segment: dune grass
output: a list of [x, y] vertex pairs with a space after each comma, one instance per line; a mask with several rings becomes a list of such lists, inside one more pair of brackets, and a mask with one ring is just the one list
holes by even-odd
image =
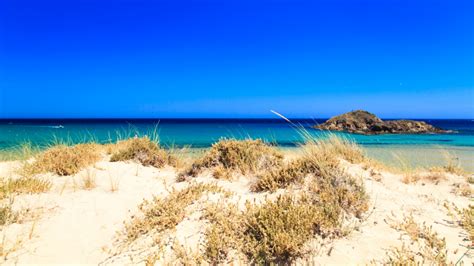
[[174, 227], [185, 218], [186, 212], [186, 208], [195, 201], [199, 199], [203, 194], [211, 192], [218, 193], [224, 193], [224, 189], [212, 184], [205, 184], [198, 183], [192, 184], [183, 190], [173, 190], [167, 197], [156, 197], [150, 201], [144, 201], [139, 207], [140, 215], [132, 218], [132, 221], [126, 225], [126, 232], [128, 240], [132, 241], [138, 238], [139, 236], [144, 235], [152, 231], [159, 233]]
[[388, 252], [388, 260], [386, 263], [394, 265], [407, 265], [405, 264], [414, 265], [422, 264], [439, 265], [447, 265], [447, 257], [446, 240], [439, 237], [438, 233], [433, 230], [431, 226], [424, 224], [421, 225], [415, 222], [413, 216], [411, 216], [406, 218], [400, 223], [392, 225], [393, 228], [402, 232], [409, 237], [412, 242], [417, 245], [413, 247], [402, 246], [401, 248], [394, 248]]
[[4, 199], [10, 196], [20, 194], [31, 194], [40, 193], [48, 191], [51, 187], [51, 182], [42, 179], [31, 177], [22, 177], [17, 179], [9, 179], [0, 181], [0, 199]]
[[73, 175], [77, 173], [82, 169], [95, 163], [100, 159], [100, 145], [93, 143], [88, 143], [86, 144], [78, 144], [73, 146], [69, 146], [62, 144], [54, 146], [35, 156], [33, 162], [25, 164], [23, 173], [28, 174], [33, 174], [51, 172], [61, 176]]
[[24, 160], [28, 159], [32, 157], [36, 154], [40, 152], [39, 148], [32, 145], [31, 142], [26, 142], [13, 148], [2, 150], [0, 150], [0, 162], [3, 161], [7, 161]]
[[207, 259], [212, 263], [225, 263], [228, 255], [233, 249], [245, 255], [249, 263], [261, 264], [276, 263], [289, 263], [305, 254], [305, 244], [316, 235], [322, 237], [339, 236], [343, 234], [342, 227], [343, 219], [349, 215], [359, 218], [368, 210], [368, 199], [363, 184], [350, 177], [339, 167], [340, 159], [345, 159], [352, 162], [360, 162], [365, 160], [361, 150], [354, 144], [333, 138], [327, 140], [309, 140], [302, 146], [303, 154], [298, 158], [285, 164], [274, 165], [269, 171], [263, 171], [253, 188], [256, 192], [265, 191], [274, 191], [280, 188], [286, 189], [290, 184], [299, 184], [298, 189], [292, 192], [286, 192], [275, 200], [267, 200], [261, 204], [247, 203], [244, 211], [238, 211], [235, 206], [228, 207], [219, 214], [215, 206], [206, 216], [212, 223], [206, 234], [206, 242], [205, 249]]
[[0, 206], [0, 226], [3, 226], [12, 223], [16, 222], [18, 218], [18, 213], [12, 210], [11, 205], [12, 204], [2, 204], [2, 206]]
[[[290, 263], [296, 259], [304, 256], [308, 251], [305, 245], [317, 235], [324, 238], [342, 236], [343, 213], [352, 213], [358, 215], [366, 210], [367, 202], [362, 203], [356, 200], [341, 199], [343, 192], [335, 196], [331, 195], [331, 191], [318, 191], [314, 189], [294, 195], [286, 193], [273, 200], [268, 199], [261, 204], [247, 203], [244, 211], [239, 211], [235, 205], [230, 204], [223, 208], [213, 207], [204, 217], [210, 221], [212, 225], [206, 230], [205, 249], [205, 255], [210, 264], [226, 263], [229, 255], [232, 251], [243, 254], [250, 264], [285, 264]], [[365, 201], [365, 197], [357, 200]]]
[[4, 179], [0, 180], [0, 226], [16, 222], [19, 216], [18, 212], [17, 212], [12, 209], [12, 205], [15, 197], [20, 194], [33, 194], [47, 192], [51, 187], [51, 182], [37, 178], [29, 177], [21, 177], [16, 179]]
[[321, 140], [308, 139], [305, 144], [301, 145], [302, 154], [299, 158], [282, 165], [278, 168], [272, 169], [261, 174], [258, 179], [253, 188], [256, 191], [274, 191], [280, 188], [285, 188], [292, 184], [302, 182], [306, 176], [311, 175], [315, 178], [324, 179], [336, 178], [336, 175], [347, 175], [339, 169], [340, 159], [345, 159], [351, 162], [362, 162], [365, 158], [361, 149], [355, 144], [347, 140], [339, 139], [332, 135], [330, 138]]
[[158, 168], [162, 167], [166, 165], [176, 165], [176, 158], [172, 156], [165, 150], [159, 147], [158, 143], [153, 141], [147, 136], [139, 138], [133, 138], [117, 142], [115, 145], [115, 152], [114, 150], [110, 159], [112, 162], [132, 160], [135, 160], [145, 166], [153, 166]]
[[232, 173], [238, 173], [243, 175], [254, 174], [260, 171], [273, 168], [282, 164], [283, 158], [282, 153], [259, 139], [253, 140], [249, 139], [243, 140], [224, 139], [212, 145], [211, 149], [193, 163], [185, 172], [181, 174], [181, 178], [188, 176], [195, 176], [204, 169], [212, 169], [216, 178], [221, 178], [230, 179]]
[[321, 209], [314, 205], [306, 198], [298, 198], [288, 195], [283, 195], [274, 200], [268, 200], [261, 204], [254, 204], [247, 202], [245, 211], [239, 211], [235, 205], [230, 204], [224, 209], [213, 207], [212, 211], [208, 210], [205, 218], [210, 220], [211, 225], [206, 232], [205, 247], [205, 257], [211, 264], [226, 263], [229, 255], [233, 252], [243, 254], [249, 264], [286, 264], [305, 254], [304, 246], [317, 232], [321, 219]]
[[448, 214], [452, 219], [454, 223], [462, 227], [467, 233], [467, 237], [470, 241], [469, 247], [474, 248], [474, 205], [470, 205], [466, 208], [462, 209], [452, 204], [445, 203], [444, 206], [448, 212]]

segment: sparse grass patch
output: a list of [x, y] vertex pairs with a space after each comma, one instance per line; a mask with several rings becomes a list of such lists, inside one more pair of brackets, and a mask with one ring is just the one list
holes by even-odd
[[95, 178], [96, 176], [94, 172], [91, 171], [93, 170], [87, 169], [87, 171], [81, 176], [82, 180], [82, 188], [88, 190], [90, 190], [96, 187], [96, 183]]
[[448, 212], [448, 214], [453, 220], [453, 222], [462, 227], [468, 234], [468, 238], [471, 243], [470, 242], [470, 247], [474, 247], [474, 205], [470, 205], [466, 208], [464, 209], [460, 209], [453, 204], [451, 206], [446, 203], [444, 205]]
[[415, 170], [408, 172], [403, 173], [402, 182], [406, 184], [416, 183], [420, 181], [424, 181], [432, 183], [437, 184], [442, 181], [447, 179], [446, 173], [444, 171], [440, 171], [437, 169], [432, 168], [429, 171]]
[[116, 144], [118, 147], [112, 155], [110, 160], [113, 162], [120, 161], [135, 160], [139, 162], [145, 166], [153, 166], [158, 168], [162, 167], [166, 165], [176, 165], [177, 162], [175, 157], [171, 156], [168, 152], [161, 148], [159, 146], [156, 142], [154, 142], [147, 137], [142, 137], [140, 138], [132, 138], [124, 141], [120, 141]]
[[283, 154], [274, 148], [268, 145], [261, 140], [232, 140], [224, 139], [212, 145], [211, 149], [193, 163], [190, 168], [185, 171], [182, 175], [186, 175], [195, 176], [205, 168], [211, 168], [218, 171], [215, 177], [229, 178], [229, 175], [224, 171], [232, 171], [244, 175], [256, 173], [260, 171], [270, 169], [281, 165], [283, 158]]
[[1, 150], [0, 153], [0, 161], [24, 160], [28, 159], [32, 157], [39, 152], [39, 148], [34, 146], [29, 142], [25, 142], [16, 147], [8, 149]]
[[334, 149], [332, 142], [342, 146], [342, 143], [334, 141], [328, 143], [323, 141], [311, 141], [302, 146], [303, 155], [297, 159], [288, 163], [281, 168], [262, 174], [252, 188], [256, 191], [274, 191], [279, 188], [285, 188], [294, 183], [302, 183], [308, 178], [311, 180], [308, 189], [320, 197], [318, 204], [326, 204], [329, 206], [336, 206], [335, 209], [342, 208], [348, 211], [352, 211], [358, 217], [368, 209], [368, 200], [363, 185], [358, 183], [343, 170], [339, 167], [338, 154], [335, 150], [346, 150], [340, 147]]
[[212, 204], [207, 206], [204, 213], [203, 218], [209, 220], [211, 224], [205, 233], [205, 249], [204, 254], [206, 259], [213, 264], [219, 264], [226, 263], [230, 252], [237, 250], [241, 250], [243, 245], [244, 220], [242, 215], [235, 204], [227, 204], [224, 206], [221, 204]]
[[11, 207], [11, 204], [2, 204], [2, 206], [0, 206], [0, 226], [6, 225], [7, 224], [14, 223], [18, 218], [18, 213], [14, 212]]
[[404, 219], [404, 221], [400, 223], [392, 225], [392, 227], [407, 234], [413, 243], [418, 244], [415, 251], [404, 246], [400, 249], [395, 249], [388, 253], [389, 257], [389, 263], [399, 264], [400, 263], [413, 262], [425, 264], [426, 263], [440, 265], [446, 265], [447, 261], [447, 252], [445, 239], [440, 238], [438, 234], [433, 230], [431, 226], [426, 226], [423, 222], [422, 226], [415, 222], [413, 215]]
[[29, 194], [40, 193], [48, 191], [51, 187], [51, 182], [37, 178], [31, 177], [22, 177], [17, 179], [9, 179], [0, 181], [0, 199], [4, 199], [10, 195], [15, 194]]
[[307, 144], [309, 149], [314, 149], [316, 146], [318, 150], [318, 154], [321, 154], [323, 152], [326, 154], [332, 154], [336, 156], [344, 159], [352, 163], [361, 163], [367, 160], [363, 150], [354, 142], [346, 138], [338, 137], [334, 135], [330, 135], [328, 139], [318, 140], [311, 139], [307, 141], [306, 146]]
[[47, 172], [51, 172], [61, 176], [76, 174], [82, 169], [97, 162], [100, 158], [100, 148], [99, 144], [89, 143], [87, 144], [80, 144], [72, 146], [60, 145], [54, 146], [39, 154], [35, 158], [34, 162], [26, 164], [23, 170], [23, 174], [34, 174]]
[[172, 264], [175, 265], [177, 264], [182, 265], [199, 265], [203, 264], [204, 259], [202, 255], [196, 250], [192, 250], [188, 249], [177, 241], [176, 240], [173, 244], [172, 248], [174, 252], [175, 258], [175, 259]]
[[353, 154], [350, 151], [352, 146], [344, 148], [342, 146], [344, 142], [332, 138], [328, 140], [309, 140], [301, 147], [303, 155], [298, 158], [280, 167], [263, 173], [254, 186], [254, 190], [259, 191], [274, 191], [279, 188], [284, 188], [293, 183], [297, 183], [302, 181], [304, 177], [310, 174], [317, 178], [325, 178], [334, 175], [335, 172], [340, 173], [338, 170], [339, 166], [340, 151], [344, 151], [344, 153]]
[[126, 225], [126, 230], [127, 238], [131, 241], [152, 231], [159, 233], [169, 229], [173, 229], [177, 224], [183, 220], [186, 214], [186, 208], [195, 201], [199, 199], [204, 194], [209, 192], [220, 193], [218, 192], [225, 193], [225, 191], [219, 186], [212, 184], [206, 184], [196, 183], [198, 184], [193, 184], [182, 190], [173, 190], [167, 197], [156, 197], [150, 201], [144, 201], [139, 207], [140, 214], [136, 217], [132, 217], [132, 221]]
[[454, 154], [446, 151], [444, 155], [446, 160], [446, 165], [442, 168], [447, 172], [453, 174], [462, 176], [466, 175], [466, 173], [463, 168], [462, 168], [458, 157]]
[[473, 189], [472, 189], [470, 184], [466, 183], [455, 183], [453, 187], [453, 193], [460, 196], [469, 197], [473, 194]]

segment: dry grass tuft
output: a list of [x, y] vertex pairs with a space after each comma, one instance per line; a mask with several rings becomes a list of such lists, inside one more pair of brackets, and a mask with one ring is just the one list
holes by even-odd
[[299, 158], [286, 164], [279, 168], [265, 172], [261, 175], [256, 183], [253, 187], [255, 191], [274, 191], [279, 188], [285, 188], [291, 184], [301, 182], [305, 176], [311, 174], [315, 177], [322, 177], [324, 178], [333, 174], [339, 167], [339, 153], [336, 151], [347, 150], [341, 147], [336, 147], [331, 143], [337, 143], [339, 146], [342, 142], [331, 140], [324, 141], [316, 140], [308, 140], [302, 147], [303, 155]]
[[132, 221], [126, 225], [126, 230], [127, 238], [132, 241], [143, 235], [145, 235], [152, 231], [159, 233], [169, 229], [173, 229], [176, 225], [184, 219], [186, 214], [186, 208], [201, 197], [204, 194], [209, 192], [220, 193], [225, 193], [225, 191], [219, 186], [212, 184], [193, 184], [186, 188], [181, 190], [174, 190], [167, 196], [163, 198], [157, 197], [150, 201], [144, 201], [139, 207], [140, 212], [139, 216], [132, 217]]
[[89, 169], [88, 168], [86, 172], [83, 176], [82, 174], [82, 184], [81, 184], [83, 189], [89, 190], [93, 189], [97, 186], [96, 183], [95, 179], [96, 177], [95, 173], [93, 172]]
[[274, 148], [266, 144], [261, 140], [229, 140], [225, 139], [213, 144], [211, 148], [204, 156], [193, 163], [190, 168], [186, 170], [184, 174], [182, 174], [181, 179], [186, 175], [195, 176], [205, 168], [212, 168], [216, 173], [213, 175], [217, 178], [232, 178], [228, 171], [235, 172], [245, 175], [259, 172], [263, 170], [270, 169], [281, 165], [284, 156]]
[[437, 184], [442, 181], [447, 180], [446, 172], [442, 171], [441, 171], [437, 168], [433, 168], [428, 171], [415, 170], [407, 172], [404, 173], [402, 177], [402, 182], [406, 184], [416, 183], [422, 181], [424, 181], [432, 183]]
[[297, 159], [286, 164], [279, 168], [270, 170], [261, 174], [255, 184], [252, 186], [252, 190], [259, 192], [262, 191], [269, 191], [273, 192], [280, 188], [285, 188], [294, 183], [301, 182], [304, 177], [311, 172], [311, 168], [315, 168], [314, 170], [318, 170], [316, 165], [311, 165], [311, 161], [303, 159]]
[[226, 263], [230, 253], [235, 250], [241, 250], [244, 243], [242, 239], [245, 226], [243, 216], [235, 204], [227, 204], [223, 206], [220, 204], [213, 204], [206, 207], [203, 218], [208, 220], [211, 224], [205, 233], [205, 248], [204, 255], [207, 260], [213, 264], [221, 264]]
[[7, 161], [24, 160], [28, 159], [32, 157], [39, 152], [39, 148], [34, 146], [29, 142], [26, 142], [21, 144], [16, 147], [8, 149], [4, 149], [0, 150], [0, 161]]
[[454, 194], [466, 197], [471, 197], [473, 194], [473, 189], [472, 189], [470, 184], [466, 183], [455, 183], [454, 185], [453, 192]]
[[429, 227], [424, 224], [420, 225], [414, 221], [413, 215], [409, 217], [404, 219], [404, 221], [398, 224], [392, 225], [392, 227], [400, 231], [402, 231], [407, 235], [414, 244], [417, 244], [417, 248], [414, 250], [408, 248], [404, 246], [400, 249], [396, 249], [392, 250], [388, 253], [389, 257], [388, 262], [390, 264], [400, 265], [404, 263], [415, 264], [424, 264], [447, 265], [447, 252], [445, 239], [441, 239], [431, 226]]
[[0, 181], [0, 199], [4, 199], [11, 195], [18, 194], [29, 194], [40, 193], [48, 191], [51, 187], [51, 182], [37, 178], [29, 177], [20, 177], [22, 178], [4, 180]]
[[314, 205], [305, 198], [298, 199], [285, 195], [279, 197], [275, 202], [271, 201], [267, 201], [260, 206], [248, 204], [247, 209], [243, 216], [245, 220], [243, 253], [246, 254], [250, 262], [258, 264], [277, 263], [287, 263], [305, 254], [304, 246], [315, 234], [320, 226], [321, 209]]
[[248, 202], [244, 211], [239, 211], [236, 206], [231, 204], [222, 210], [216, 204], [207, 209], [204, 217], [210, 221], [211, 225], [206, 232], [205, 249], [205, 257], [212, 264], [226, 263], [229, 255], [233, 252], [244, 254], [250, 264], [257, 264], [288, 263], [305, 254], [305, 245], [317, 233], [322, 221], [323, 210], [312, 203], [310, 199], [306, 196], [299, 198], [288, 195], [283, 195], [274, 200], [268, 200], [259, 206]]
[[454, 154], [447, 152], [446, 151], [444, 155], [446, 160], [446, 164], [443, 168], [446, 172], [457, 175], [462, 176], [466, 175], [466, 173], [463, 168], [462, 168], [458, 157]]
[[[353, 161], [356, 160], [362, 160], [363, 156], [354, 144], [348, 144], [348, 142], [340, 141], [333, 139], [325, 141], [309, 141], [302, 146], [303, 155], [299, 158], [286, 164], [279, 168], [262, 174], [252, 188], [256, 191], [274, 191], [280, 188], [285, 188], [292, 184], [302, 184], [308, 176], [311, 180], [310, 189], [319, 195], [332, 195], [338, 198], [331, 201], [339, 206], [344, 201], [351, 201], [347, 204], [353, 206], [361, 203], [360, 209], [357, 213], [358, 217], [367, 207], [367, 198], [363, 186], [359, 184], [344, 171], [339, 166], [339, 159], [342, 154], [350, 154]], [[345, 148], [341, 145], [348, 145]]]
[[151, 141], [148, 137], [143, 137], [141, 138], [134, 138], [118, 142], [117, 144], [116, 151], [112, 155], [110, 160], [113, 162], [120, 161], [135, 160], [139, 162], [145, 166], [153, 166], [159, 168], [164, 166], [168, 164], [170, 165], [174, 165], [177, 163], [175, 157], [171, 156], [168, 152], [161, 148], [159, 146], [156, 142]]
[[451, 206], [446, 203], [445, 202], [444, 206], [447, 210], [449, 215], [457, 225], [461, 226], [468, 233], [468, 237], [467, 237], [471, 243], [469, 245], [471, 248], [474, 247], [474, 205], [470, 205], [466, 208], [464, 209], [460, 209], [453, 204]]
[[27, 163], [23, 169], [25, 174], [34, 174], [48, 172], [52, 172], [58, 175], [63, 176], [75, 174], [77, 173], [82, 169], [95, 163], [100, 159], [100, 146], [97, 144], [92, 143], [88, 144], [80, 144], [73, 146], [60, 145], [54, 146], [36, 156], [33, 163]]
[[306, 149], [312, 152], [316, 151], [316, 154], [321, 154], [334, 155], [341, 158], [346, 160], [352, 163], [359, 163], [366, 162], [367, 159], [362, 149], [354, 142], [348, 139], [347, 139], [333, 135], [330, 135], [328, 139], [317, 140], [313, 139], [309, 139], [303, 147], [303, 149], [306, 145]]
[[173, 244], [172, 249], [174, 252], [175, 259], [174, 260], [171, 264], [176, 265], [202, 265], [204, 261], [204, 260], [203, 256], [198, 252], [200, 251], [188, 249], [177, 241], [176, 240]]
[[3, 226], [12, 223], [16, 222], [18, 219], [18, 213], [13, 211], [11, 207], [11, 201], [10, 203], [4, 204], [3, 203], [1, 207], [0, 205], [0, 226]]

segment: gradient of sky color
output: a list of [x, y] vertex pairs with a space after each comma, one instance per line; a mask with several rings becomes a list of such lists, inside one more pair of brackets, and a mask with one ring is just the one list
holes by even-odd
[[63, 0], [55, 1], [1, 0], [0, 5], [0, 118], [71, 117], [276, 117], [269, 110], [276, 110], [290, 117], [327, 117], [354, 109], [366, 109], [386, 118], [474, 118], [474, 1], [360, 0], [274, 0], [221, 0], [166, 1], [138, 0]]

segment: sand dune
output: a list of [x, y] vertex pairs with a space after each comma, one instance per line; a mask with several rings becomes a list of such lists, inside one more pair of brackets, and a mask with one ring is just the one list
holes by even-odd
[[[176, 182], [177, 170], [171, 167], [162, 168], [146, 167], [133, 162], [109, 162], [105, 159], [73, 176], [60, 177], [48, 173], [41, 176], [53, 182], [50, 192], [30, 195], [20, 195], [15, 198], [13, 208], [19, 210], [29, 209], [21, 222], [8, 225], [3, 228], [3, 253], [6, 264], [121, 264], [125, 263], [138, 264], [144, 263], [145, 255], [141, 258], [130, 250], [119, 250], [116, 245], [124, 228], [124, 223], [137, 212], [137, 206], [145, 199], [168, 194], [171, 189], [185, 187], [190, 182], [214, 183], [234, 193], [231, 199], [242, 204], [247, 200], [263, 199], [261, 195], [250, 190], [251, 179], [242, 177], [232, 181], [221, 180], [217, 181], [207, 173], [202, 174], [192, 181]], [[344, 166], [351, 175], [364, 180], [370, 200], [369, 210], [360, 223], [355, 223], [347, 236], [333, 241], [326, 241], [324, 245], [316, 244], [310, 255], [296, 263], [312, 262], [319, 264], [358, 264], [379, 263], [386, 259], [388, 251], [405, 243], [409, 248], [416, 249], [417, 245], [402, 232], [393, 226], [411, 216], [419, 223], [425, 223], [433, 228], [441, 237], [446, 239], [447, 257], [449, 262], [455, 262], [460, 259], [467, 265], [474, 262], [472, 253], [462, 257], [471, 243], [466, 239], [467, 234], [462, 228], [454, 223], [443, 205], [447, 203], [463, 208], [468, 206], [471, 199], [453, 194], [453, 184], [466, 181], [464, 177], [448, 174], [447, 179], [436, 184], [429, 182], [419, 182], [415, 184], [406, 184], [401, 181], [403, 176], [383, 171], [376, 174], [370, 169], [365, 170], [361, 165], [344, 162]], [[199, 205], [195, 205], [196, 211], [177, 226], [173, 236], [189, 251], [199, 251], [203, 230], [205, 223], [199, 217]], [[14, 177], [20, 162], [2, 162], [0, 166], [0, 175]], [[96, 185], [88, 189], [84, 188], [84, 181], [88, 178], [93, 179]], [[165, 255], [157, 263], [172, 262], [175, 258]], [[202, 201], [220, 201], [211, 195]]]

